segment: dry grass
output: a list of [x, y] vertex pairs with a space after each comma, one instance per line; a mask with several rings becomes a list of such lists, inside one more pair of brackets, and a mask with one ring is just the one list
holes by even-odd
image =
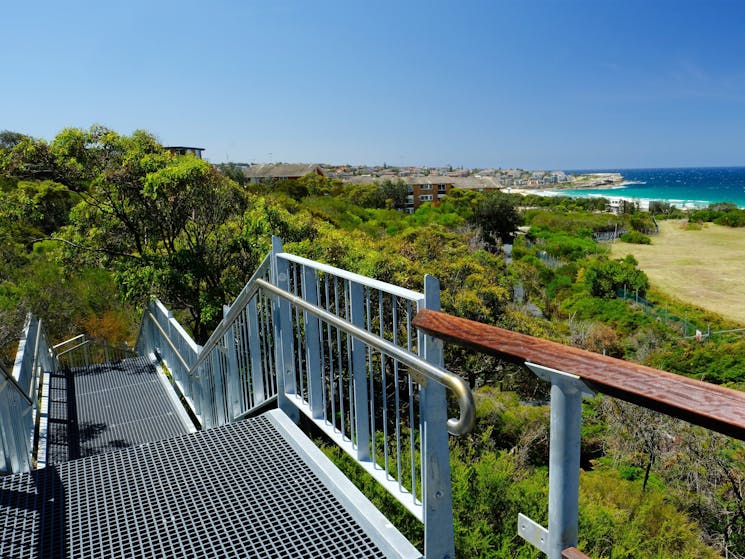
[[639, 262], [639, 267], [646, 272], [652, 284], [662, 291], [681, 300], [714, 312], [745, 325], [745, 228], [732, 228], [706, 223], [701, 230], [686, 230], [684, 221], [660, 221], [660, 234], [652, 238], [652, 245], [639, 245], [617, 242], [612, 245], [612, 254], [616, 259], [632, 253]]

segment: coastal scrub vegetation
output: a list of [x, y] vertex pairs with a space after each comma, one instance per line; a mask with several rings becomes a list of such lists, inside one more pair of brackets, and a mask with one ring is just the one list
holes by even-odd
[[[424, 204], [410, 215], [397, 211], [407, 195], [402, 182], [352, 186], [318, 176], [261, 185], [246, 184], [236, 166], [215, 167], [193, 156], [169, 153], [152, 134], [139, 130], [128, 137], [97, 125], [87, 130], [65, 129], [49, 142], [13, 132], [0, 132], [0, 314], [0, 344], [7, 362], [27, 311], [39, 313], [55, 342], [82, 332], [114, 343], [133, 342], [140, 310], [153, 296], [162, 299], [189, 328], [198, 343], [204, 342], [222, 317], [222, 305], [232, 302], [270, 247], [272, 234], [282, 238], [288, 251], [419, 291], [427, 272], [441, 279], [443, 310], [464, 317], [734, 387], [745, 388], [744, 341], [734, 333], [700, 342], [685, 338], [688, 323], [705, 313], [657, 293], [633, 257], [612, 258], [601, 239], [624, 232], [632, 242], [643, 242], [656, 228], [651, 216], [631, 209], [621, 215], [607, 214], [605, 200], [452, 190], [438, 205]], [[745, 454], [742, 443], [600, 396], [585, 403], [580, 531], [582, 550], [592, 557], [702, 558], [745, 553]], [[548, 450], [548, 415], [546, 386], [522, 368], [448, 345], [445, 358], [449, 368], [462, 374], [476, 391], [478, 423], [475, 432], [451, 442], [457, 551], [463, 557], [535, 557], [538, 553], [516, 536], [517, 511], [545, 523]], [[380, 509], [416, 542], [421, 538], [419, 525], [371, 485], [369, 489]], [[725, 206], [689, 218], [738, 222], [739, 211]], [[733, 324], [715, 316], [705, 316], [718, 329], [730, 328]], [[368, 488], [363, 476], [350, 466], [350, 476]], [[660, 206], [656, 215], [674, 215], [674, 210]], [[507, 242], [513, 246], [510, 258], [502, 249]]]

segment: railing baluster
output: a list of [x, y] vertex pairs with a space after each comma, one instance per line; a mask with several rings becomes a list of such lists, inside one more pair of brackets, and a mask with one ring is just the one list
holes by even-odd
[[[401, 427], [400, 383], [399, 372], [399, 364], [398, 360], [393, 360], [394, 374], [394, 388], [395, 426], [396, 458], [397, 475], [396, 476], [400, 490], [405, 490], [403, 483], [402, 470]], [[397, 296], [391, 295], [392, 311], [392, 321], [393, 341], [394, 345], [398, 345], [398, 327], [397, 304]]]
[[[331, 410], [330, 423], [334, 428], [336, 425], [336, 386], [335, 371], [334, 367], [335, 361], [333, 350], [332, 333], [332, 329], [330, 325], [326, 325], [326, 335], [328, 354], [329, 378], [329, 395]], [[326, 275], [326, 280], [324, 286], [326, 301], [326, 310], [333, 311], [333, 304], [330, 300], [330, 277]]]
[[[355, 426], [356, 424], [354, 402], [354, 381], [353, 374], [352, 337], [348, 334], [345, 335], [346, 343], [346, 369], [348, 377], [347, 381], [348, 385], [347, 403], [347, 407], [349, 414], [349, 421], [348, 426], [350, 434], [350, 439], [355, 446], [356, 440]], [[346, 320], [351, 322], [351, 282], [347, 280], [343, 281], [344, 289], [344, 316]]]
[[[336, 328], [337, 353], [338, 359], [338, 390], [340, 417], [339, 422], [339, 429], [342, 439], [345, 435], [345, 413], [344, 398], [343, 375], [343, 356], [341, 338], [341, 333], [340, 329]], [[335, 314], [340, 317], [340, 305], [338, 279], [334, 276], [334, 288]]]
[[[247, 337], [250, 356], [250, 375], [252, 388], [253, 400], [252, 405], [255, 406], [263, 402], [266, 398], [266, 386], [264, 383], [264, 378], [262, 364], [262, 353], [268, 354], [268, 351], [262, 352], [262, 337], [260, 334], [259, 319], [255, 303], [252, 300], [247, 307], [248, 337]], [[267, 367], [266, 362], [263, 366]]]
[[[238, 326], [234, 323], [228, 329], [225, 335], [224, 341], [226, 350], [226, 368], [224, 372], [226, 377], [225, 381], [227, 401], [227, 421], [231, 421], [236, 417], [240, 415], [242, 411], [241, 407], [240, 386], [236, 331]], [[227, 307], [224, 313], [227, 314]]]
[[[376, 457], [376, 414], [374, 372], [374, 349], [370, 346], [366, 344], [367, 375], [369, 384], [368, 388], [369, 402], [368, 414], [370, 425], [369, 424], [370, 442], [370, 459], [375, 465]], [[372, 332], [372, 327], [371, 306], [372, 288], [365, 288], [365, 308], [366, 330]]]

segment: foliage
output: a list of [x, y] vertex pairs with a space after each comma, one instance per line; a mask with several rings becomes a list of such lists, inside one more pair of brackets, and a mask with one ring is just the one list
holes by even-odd
[[612, 214], [583, 212], [574, 211], [570, 212], [562, 212], [547, 210], [533, 210], [526, 213], [526, 223], [534, 228], [567, 233], [580, 234], [587, 236], [593, 232], [610, 231], [622, 228], [624, 223], [623, 218]]
[[643, 244], [647, 245], [651, 244], [651, 238], [648, 236], [638, 231], [630, 231], [620, 236], [620, 240], [627, 243], [638, 244]]
[[593, 296], [609, 299], [615, 298], [617, 290], [625, 286], [628, 290], [636, 291], [643, 296], [649, 284], [646, 274], [636, 268], [636, 262], [629, 254], [626, 258], [613, 260], [605, 258], [596, 258], [585, 268], [584, 277], [585, 282]]
[[[115, 341], [131, 339], [137, 314], [131, 307], [154, 295], [189, 316], [194, 337], [203, 341], [270, 246], [271, 234], [281, 236], [288, 251], [419, 291], [426, 273], [440, 278], [442, 307], [446, 312], [615, 356], [640, 359], [655, 366], [721, 383], [743, 382], [743, 339], [724, 336], [706, 343], [680, 342], [676, 330], [614, 295], [619, 286], [645, 294], [649, 283], [632, 259], [610, 260], [592, 234], [626, 228], [633, 239], [654, 226], [647, 216], [635, 213], [619, 216], [603, 213], [607, 200], [488, 194], [455, 189], [437, 204], [423, 204], [412, 216], [393, 210], [404, 203], [409, 188], [402, 182], [347, 186], [317, 175], [272, 184], [239, 186], [226, 175], [242, 181], [239, 166], [223, 166], [222, 173], [200, 159], [166, 153], [152, 135], [140, 130], [126, 137], [96, 125], [88, 130], [64, 129], [50, 143], [11, 132], [0, 133], [0, 342], [7, 342], [29, 309], [42, 314], [53, 338], [60, 339], [83, 331]], [[745, 551], [742, 487], [743, 451], [740, 444], [669, 425], [663, 418], [611, 410], [602, 398], [586, 404], [582, 462], [590, 468], [589, 458], [600, 458], [582, 477], [581, 548], [593, 557], [714, 557], [700, 540], [736, 554]], [[448, 344], [446, 366], [466, 377], [475, 390], [479, 424], [475, 433], [451, 442], [457, 555], [471, 557], [537, 557], [538, 553], [516, 536], [517, 511], [546, 523], [548, 420], [545, 404], [548, 387], [524, 368]], [[394, 503], [376, 500], [390, 497], [364, 475], [349, 474], [375, 496], [376, 504], [416, 542], [421, 542], [421, 525]], [[509, 239], [523, 216], [532, 228], [527, 238], [515, 239], [511, 265], [491, 248]], [[716, 319], [652, 293], [656, 303], [700, 322]], [[705, 217], [736, 223], [738, 209], [726, 206], [711, 208]], [[536, 317], [512, 292], [516, 285], [550, 320]], [[671, 208], [659, 207], [661, 215], [673, 215]]]
[[684, 340], [664, 350], [654, 353], [650, 358], [650, 362], [656, 367], [664, 370], [697, 378], [719, 384], [741, 382], [745, 379], [745, 365], [741, 357], [745, 351], [745, 341], [742, 337], [728, 340], [726, 338], [716, 342], [701, 343], [694, 340]]
[[582, 474], [580, 488], [580, 537], [579, 548], [591, 557], [608, 557], [633, 559], [648, 557], [676, 559], [681, 558], [719, 558], [716, 552], [702, 543], [700, 531], [693, 522], [670, 503], [664, 490], [655, 488], [644, 491], [639, 484], [622, 479], [620, 473], [609, 469], [602, 468]]
[[491, 246], [496, 246], [497, 242], [510, 243], [518, 226], [523, 222], [517, 210], [511, 197], [501, 192], [489, 192], [484, 194], [475, 211], [472, 219], [474, 224], [480, 227], [485, 241]]
[[734, 227], [745, 227], [745, 209], [739, 209], [734, 204], [726, 203], [711, 204], [707, 209], [696, 210], [689, 212], [688, 219], [692, 222], [712, 222], [719, 225]]

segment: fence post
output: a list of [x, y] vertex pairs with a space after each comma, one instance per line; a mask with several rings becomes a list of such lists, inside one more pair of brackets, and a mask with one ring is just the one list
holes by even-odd
[[[454, 559], [454, 536], [447, 422], [447, 409], [445, 387], [437, 382], [430, 381], [420, 388], [420, 414], [422, 446], [422, 491], [424, 530], [424, 555], [429, 559]], [[421, 333], [419, 347], [425, 360], [437, 366], [443, 366], [443, 341]], [[425, 297], [421, 308], [440, 311], [440, 291], [439, 280], [427, 274], [424, 279], [424, 291]]]
[[[296, 395], [296, 385], [294, 365], [294, 347], [290, 304], [279, 297], [273, 297], [274, 333], [274, 344], [277, 367], [277, 395], [279, 408], [296, 423], [299, 422], [299, 410], [288, 398], [289, 394]], [[272, 284], [288, 292], [290, 291], [289, 267], [287, 262], [276, 256], [283, 251], [283, 245], [281, 239], [277, 237], [272, 237], [272, 250], [270, 274], [270, 280]]]

